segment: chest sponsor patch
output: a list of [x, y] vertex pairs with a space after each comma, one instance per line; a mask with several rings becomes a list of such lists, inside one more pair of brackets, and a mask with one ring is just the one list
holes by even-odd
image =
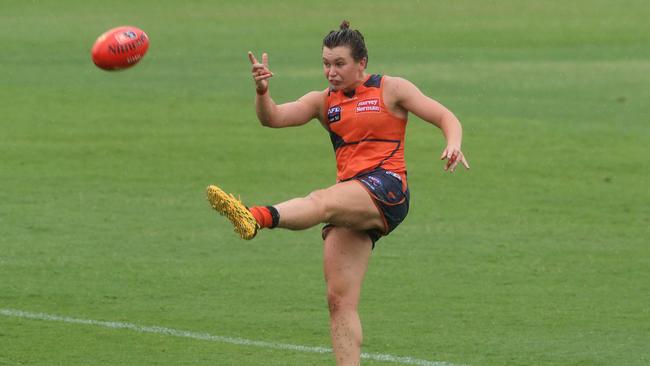
[[356, 108], [356, 112], [358, 113], [373, 112], [380, 112], [381, 110], [379, 100], [379, 98], [372, 98], [370, 99], [365, 99], [358, 102]]
[[335, 122], [340, 121], [341, 117], [341, 110], [342, 110], [340, 106], [333, 106], [328, 109], [327, 116], [329, 122], [331, 123]]

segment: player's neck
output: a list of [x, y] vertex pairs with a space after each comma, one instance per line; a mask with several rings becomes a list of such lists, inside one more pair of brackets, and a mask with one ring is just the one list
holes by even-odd
[[362, 72], [361, 74], [360, 72], [359, 78], [352, 84], [348, 87], [341, 90], [345, 93], [349, 93], [354, 90], [355, 90], [360, 86], [363, 84], [367, 77], [366, 73]]

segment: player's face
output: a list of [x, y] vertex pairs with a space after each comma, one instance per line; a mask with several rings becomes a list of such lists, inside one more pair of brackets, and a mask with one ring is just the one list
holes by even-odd
[[339, 46], [331, 49], [323, 46], [322, 59], [323, 57], [323, 72], [333, 90], [349, 90], [355, 87], [363, 78], [366, 62], [365, 58], [358, 62], [353, 59], [350, 47], [346, 46]]

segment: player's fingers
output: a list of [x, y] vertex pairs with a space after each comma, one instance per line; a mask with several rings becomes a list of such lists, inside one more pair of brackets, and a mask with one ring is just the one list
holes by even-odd
[[453, 150], [451, 153], [447, 163], [447, 169], [451, 169], [452, 173], [453, 171], [453, 170], [458, 163], [458, 160], [460, 155], [458, 151], [459, 150]]
[[467, 161], [464, 156], [463, 156], [461, 161], [464, 166], [466, 169], [470, 169], [470, 167]]
[[258, 67], [254, 67], [252, 71], [253, 77], [265, 74], [273, 74], [271, 71], [266, 68], [262, 66]]
[[445, 164], [444, 170], [447, 171], [453, 162], [451, 159], [448, 159]]
[[255, 77], [270, 74], [270, 75], [274, 75], [273, 73], [266, 69], [259, 69], [254, 72], [253, 73], [253, 77]]
[[269, 73], [270, 74], [265, 74], [257, 76], [253, 79], [256, 81], [259, 81], [268, 79], [272, 77], [274, 75]]
[[252, 65], [252, 70], [255, 71], [263, 69], [267, 69], [266, 68], [263, 64], [259, 63], [256, 63]]
[[248, 55], [249, 59], [253, 65], [258, 64], [258, 62], [254, 55], [250, 50], [248, 53]]
[[457, 159], [451, 164], [450, 168], [450, 172], [453, 173], [455, 170], [459, 162], [459, 159]]
[[268, 55], [267, 53], [263, 53], [262, 56], [262, 64], [266, 67], [268, 67], [269, 63], [268, 59]]
[[443, 151], [441, 155], [440, 160], [444, 160], [446, 158], [447, 154], [447, 149], [443, 150]]
[[450, 149], [451, 150], [447, 150], [447, 159], [452, 159], [453, 156], [455, 151]]
[[454, 150], [451, 152], [450, 161], [453, 163], [457, 161], [460, 155], [460, 152], [458, 150]]

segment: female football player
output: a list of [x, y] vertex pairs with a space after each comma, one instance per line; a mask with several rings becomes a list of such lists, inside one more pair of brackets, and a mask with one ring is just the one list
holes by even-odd
[[230, 219], [242, 239], [252, 239], [260, 229], [276, 227], [300, 231], [324, 223], [322, 234], [324, 242], [324, 268], [330, 317], [330, 330], [334, 354], [338, 365], [359, 365], [363, 332], [357, 310], [362, 284], [372, 249], [379, 238], [388, 234], [402, 222], [407, 214], [409, 205], [409, 194], [404, 156], [404, 137], [408, 114], [412, 113], [440, 128], [447, 142], [440, 159], [445, 160], [444, 169], [453, 173], [459, 163], [469, 169], [468, 163], [461, 150], [462, 131], [460, 122], [446, 107], [425, 95], [411, 82], [402, 78], [367, 73], [368, 55], [363, 36], [360, 32], [349, 28], [349, 22], [343, 21], [339, 30], [329, 32], [323, 40], [322, 51], [323, 73], [329, 85], [325, 90], [309, 92], [295, 101], [277, 105], [269, 93], [269, 79], [274, 76], [269, 67], [268, 54], [262, 54], [261, 62], [249, 51], [249, 57], [256, 89], [256, 114], [263, 126], [278, 128], [302, 125], [316, 118], [329, 133], [335, 152], [337, 167], [337, 183], [327, 188], [313, 191], [309, 195], [270, 206], [256, 206], [249, 209], [238, 200], [215, 186], [208, 186], [208, 199], [216, 210]]

